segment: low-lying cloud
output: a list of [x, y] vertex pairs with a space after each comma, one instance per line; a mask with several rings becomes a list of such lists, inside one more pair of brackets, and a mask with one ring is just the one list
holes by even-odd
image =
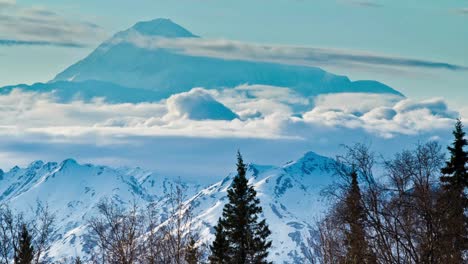
[[173, 136], [214, 138], [219, 137], [274, 138], [303, 139], [308, 137], [301, 133], [296, 133], [295, 129], [298, 125], [305, 128], [309, 127], [311, 135], [316, 127], [326, 128], [359, 129], [371, 134], [383, 137], [394, 137], [402, 134], [413, 135], [426, 131], [449, 128], [459, 114], [449, 108], [443, 99], [434, 99], [423, 101], [414, 101], [396, 95], [349, 93], [322, 95], [311, 98], [303, 98], [287, 88], [256, 85], [243, 85], [233, 89], [211, 90], [196, 88], [188, 92], [174, 95], [157, 103], [132, 103], [110, 104], [101, 99], [97, 99], [87, 102], [77, 100], [69, 103], [58, 103], [51, 94], [40, 94], [13, 90], [10, 94], [0, 96], [0, 133], [12, 134], [40, 134], [51, 135], [62, 139], [85, 138], [89, 135], [102, 135], [117, 140], [123, 136]]
[[[11, 165], [24, 164], [36, 159], [59, 160], [70, 157], [76, 158], [83, 162], [103, 163], [111, 166], [129, 165], [155, 169], [167, 175], [180, 176], [188, 173], [222, 177], [230, 167], [236, 150], [241, 149], [254, 162], [269, 164], [279, 164], [311, 150], [327, 155], [334, 155], [340, 144], [351, 144], [355, 142], [371, 142], [378, 151], [389, 152], [399, 150], [403, 144], [411, 144], [421, 140], [442, 139], [445, 144], [458, 113], [450, 109], [442, 99], [416, 101], [393, 95], [348, 93], [322, 95], [315, 97], [305, 98], [284, 87], [274, 87], [262, 85], [243, 85], [218, 91], [196, 88], [188, 92], [177, 94], [159, 102], [147, 103], [110, 103], [98, 98], [88, 101], [75, 100], [67, 103], [61, 103], [54, 98], [54, 94], [26, 92], [17, 89], [8, 94], [0, 95], [0, 158], [0, 167], [6, 168]], [[219, 107], [234, 114], [235, 118], [219, 118], [213, 111]], [[204, 102], [215, 105], [215, 109], [205, 108]], [[461, 115], [468, 114], [465, 108]]]

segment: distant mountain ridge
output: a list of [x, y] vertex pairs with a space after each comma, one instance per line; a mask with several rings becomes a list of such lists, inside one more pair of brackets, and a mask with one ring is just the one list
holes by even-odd
[[[25, 168], [15, 167], [9, 171], [0, 173], [0, 203], [5, 203], [16, 210], [28, 212], [37, 200], [47, 204], [52, 212], [57, 216], [57, 232], [54, 236], [54, 241], [47, 255], [58, 259], [79, 255], [85, 257], [89, 249], [86, 233], [87, 220], [96, 213], [96, 206], [101, 199], [110, 198], [123, 205], [128, 205], [135, 201], [142, 207], [151, 202], [163, 201], [170, 191], [170, 186], [177, 181], [140, 168], [122, 168], [118, 169], [90, 164], [80, 164], [71, 158], [60, 163], [36, 161]], [[275, 263], [304, 263], [305, 258], [310, 258], [310, 243], [317, 239], [314, 228], [315, 222], [328, 205], [320, 194], [321, 189], [330, 183], [332, 178], [327, 166], [332, 160], [310, 152], [300, 159], [282, 166], [248, 165], [249, 183], [254, 185], [257, 191], [272, 233], [273, 246], [270, 257]], [[235, 174], [231, 173], [221, 181], [205, 187], [193, 182], [181, 182], [186, 189], [187, 200], [184, 202], [192, 205], [194, 215], [192, 225], [200, 234], [202, 241], [209, 243], [213, 237], [213, 228], [226, 200], [226, 192]], [[164, 203], [160, 203], [162, 212], [166, 211]]]

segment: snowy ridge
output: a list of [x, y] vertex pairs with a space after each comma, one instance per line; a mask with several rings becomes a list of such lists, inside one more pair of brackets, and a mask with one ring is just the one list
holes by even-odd
[[[113, 168], [88, 164], [80, 164], [70, 158], [60, 163], [36, 161], [25, 168], [16, 167], [0, 176], [0, 202], [9, 204], [14, 210], [27, 211], [38, 201], [47, 203], [50, 209], [57, 217], [58, 230], [48, 256], [58, 259], [78, 255], [85, 256], [88, 250], [86, 240], [86, 224], [88, 219], [96, 213], [95, 207], [102, 198], [110, 198], [125, 206], [134, 201], [143, 206], [150, 202], [162, 201], [169, 191], [173, 180], [139, 168]], [[307, 241], [314, 239], [314, 223], [327, 206], [320, 194], [320, 190], [331, 182], [331, 175], [326, 166], [331, 160], [311, 152], [300, 159], [280, 167], [271, 166], [249, 165], [248, 170], [249, 182], [255, 186], [264, 209], [263, 213], [272, 231], [273, 246], [270, 256], [275, 263], [303, 263], [305, 256], [311, 251]], [[226, 201], [226, 192], [235, 174], [231, 173], [221, 181], [204, 188], [194, 183], [183, 183], [187, 189], [187, 203], [192, 204], [194, 211], [193, 226], [200, 234], [202, 242], [209, 243], [213, 236], [213, 228], [221, 214], [223, 206]]]

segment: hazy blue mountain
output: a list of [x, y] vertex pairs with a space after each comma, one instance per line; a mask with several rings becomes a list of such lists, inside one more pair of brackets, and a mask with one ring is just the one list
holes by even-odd
[[0, 89], [0, 94], [8, 94], [14, 89], [19, 89], [26, 92], [52, 93], [57, 100], [64, 103], [79, 99], [85, 101], [89, 101], [94, 98], [104, 98], [106, 102], [113, 103], [128, 103], [151, 102], [158, 101], [165, 96], [156, 91], [134, 88], [130, 88], [118, 85], [113, 83], [93, 80], [87, 80], [89, 81], [78, 82], [60, 81], [48, 83], [36, 83], [32, 85], [21, 84], [17, 85], [6, 86]]
[[148, 22], [139, 22], [129, 29], [119, 32], [102, 44], [88, 56], [57, 75], [53, 81], [70, 81], [77, 82], [95, 80], [114, 83], [127, 87], [140, 88], [157, 91], [160, 96], [167, 97], [173, 94], [187, 91], [194, 87], [204, 87], [210, 89], [224, 87], [232, 87], [242, 84], [260, 84], [293, 88], [298, 92], [307, 96], [325, 93], [348, 92], [363, 92], [400, 94], [388, 86], [376, 81], [351, 81], [345, 76], [334, 75], [319, 68], [271, 63], [236, 60], [228, 60], [216, 58], [184, 55], [174, 50], [159, 47], [148, 49], [136, 45], [130, 39], [137, 35], [170, 38], [197, 38], [197, 36], [168, 19], [156, 19]]

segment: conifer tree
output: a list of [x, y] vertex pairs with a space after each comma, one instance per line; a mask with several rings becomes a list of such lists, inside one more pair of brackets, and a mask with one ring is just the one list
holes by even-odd
[[218, 264], [229, 263], [229, 257], [228, 259], [229, 254], [228, 249], [229, 251], [229, 244], [226, 238], [226, 234], [223, 227], [223, 220], [220, 218], [216, 227], [215, 228], [215, 239], [210, 247], [211, 253], [210, 257], [209, 258], [209, 262], [212, 264]]
[[249, 185], [246, 176], [246, 166], [243, 161], [241, 154], [238, 152], [237, 174], [234, 178], [231, 186], [228, 190], [228, 202], [223, 209], [223, 214], [217, 228], [221, 225], [222, 230], [225, 234], [229, 247], [227, 252], [228, 254], [228, 259], [225, 263], [238, 263], [242, 264], [253, 263], [260, 264], [267, 263], [268, 250], [271, 246], [271, 241], [268, 241], [268, 237], [271, 233], [264, 219], [260, 221], [259, 216], [262, 212], [260, 201], [256, 196], [256, 192], [253, 187]]
[[186, 250], [185, 259], [187, 263], [188, 264], [198, 264], [200, 255], [198, 249], [196, 245], [196, 241], [191, 237], [188, 245]]
[[81, 264], [84, 262], [82, 262], [80, 257], [76, 257], [74, 263], [75, 264]]
[[34, 250], [32, 244], [32, 240], [31, 236], [28, 231], [26, 224], [23, 224], [19, 235], [19, 239], [18, 248], [15, 253], [14, 259], [14, 263], [17, 264], [31, 264], [33, 260], [34, 256]]
[[464, 212], [467, 208], [467, 199], [465, 190], [468, 186], [468, 173], [467, 169], [468, 159], [468, 152], [464, 150], [468, 143], [466, 139], [461, 120], [458, 119], [453, 132], [454, 138], [453, 144], [447, 148], [451, 155], [445, 166], [441, 171], [444, 176], [441, 177], [442, 187], [442, 196], [443, 220], [441, 246], [442, 259], [448, 263], [463, 263], [463, 252], [468, 249], [468, 223], [467, 218]]
[[453, 132], [454, 137], [454, 141], [452, 146], [447, 147], [451, 155], [449, 162], [447, 160], [446, 166], [442, 168], [442, 172], [444, 175], [441, 179], [442, 182], [454, 188], [462, 189], [468, 187], [468, 170], [467, 166], [468, 160], [468, 151], [465, 151], [464, 147], [468, 146], [468, 142], [465, 138], [465, 133], [463, 130], [463, 125], [460, 119], [458, 119]]
[[364, 227], [365, 213], [361, 201], [361, 193], [358, 181], [358, 174], [354, 169], [350, 174], [351, 182], [345, 201], [345, 222], [349, 225], [349, 229], [346, 233], [347, 254], [346, 259], [347, 263], [359, 264], [360, 263], [372, 263], [374, 262], [369, 251], [368, 244], [365, 237], [365, 231]]

